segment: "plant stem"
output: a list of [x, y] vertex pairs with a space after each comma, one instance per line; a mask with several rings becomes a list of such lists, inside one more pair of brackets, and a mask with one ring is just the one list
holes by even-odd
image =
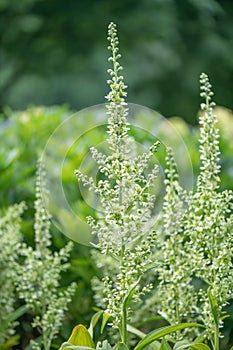
[[122, 335], [122, 342], [127, 345], [127, 340], [128, 342], [127, 335], [127, 310], [126, 308], [122, 310], [122, 333], [121, 331]]
[[[121, 332], [120, 330], [121, 335], [121, 339], [123, 343], [127, 345], [127, 307], [128, 306], [124, 305], [124, 300], [122, 300], [122, 311], [121, 328]], [[125, 245], [123, 240], [122, 239], [121, 248], [121, 267], [123, 263], [123, 259], [125, 250]]]
[[218, 325], [215, 325], [214, 341], [214, 350], [219, 350], [219, 329]]

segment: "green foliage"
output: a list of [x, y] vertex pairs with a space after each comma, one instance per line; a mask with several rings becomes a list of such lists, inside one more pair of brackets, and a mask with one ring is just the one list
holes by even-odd
[[180, 330], [185, 329], [189, 327], [200, 327], [201, 325], [194, 323], [186, 323], [182, 324], [176, 324], [178, 325], [164, 327], [153, 331], [148, 334], [139, 342], [135, 348], [135, 350], [141, 350], [145, 348], [147, 346], [152, 343], [156, 340], [162, 338], [167, 335]]
[[0, 158], [1, 180], [0, 189], [2, 195], [0, 205], [7, 206], [19, 201], [23, 200], [27, 201], [28, 205], [32, 205], [34, 194], [34, 186], [36, 167], [37, 161], [49, 137], [57, 126], [69, 115], [66, 106], [60, 107], [43, 108], [45, 107], [30, 108], [23, 112], [16, 112], [8, 111], [5, 117], [1, 122], [0, 135], [1, 139], [4, 140], [0, 152]]

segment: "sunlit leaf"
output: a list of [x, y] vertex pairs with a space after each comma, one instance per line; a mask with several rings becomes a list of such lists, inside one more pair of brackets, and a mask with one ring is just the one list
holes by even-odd
[[173, 326], [168, 326], [157, 329], [151, 332], [142, 339], [137, 345], [134, 350], [141, 350], [156, 340], [174, 332], [187, 328], [192, 327], [204, 327], [204, 326], [199, 324], [193, 323], [182, 323], [184, 324], [180, 324]]
[[78, 325], [74, 328], [70, 337], [68, 340], [68, 343], [72, 345], [78, 346], [82, 346], [90, 348], [95, 348], [95, 346], [90, 334], [86, 328], [86, 327], [80, 324], [81, 325]]
[[73, 345], [68, 342], [64, 342], [66, 343], [63, 343], [61, 347], [60, 346], [59, 350], [92, 350], [93, 348], [85, 346], [79, 346]]

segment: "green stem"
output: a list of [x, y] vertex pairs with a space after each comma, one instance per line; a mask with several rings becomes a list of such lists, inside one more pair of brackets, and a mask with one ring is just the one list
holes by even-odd
[[[121, 328], [120, 332], [121, 336], [121, 341], [125, 344], [127, 345], [127, 340], [128, 342], [127, 335], [127, 308], [124, 304], [124, 300], [122, 300], [122, 311]], [[123, 260], [125, 248], [124, 242], [122, 242], [121, 251], [121, 267], [123, 263]]]
[[215, 325], [214, 341], [214, 350], [219, 350], [219, 329], [218, 325]]
[[122, 332], [121, 330], [122, 338], [122, 342], [127, 345], [127, 340], [128, 342], [127, 335], [127, 309], [124, 310], [123, 308], [122, 315]]
[[[178, 302], [176, 299], [176, 320], [178, 325], [180, 323], [180, 319], [179, 308]], [[180, 338], [180, 334], [181, 334], [180, 330], [178, 331], [177, 332], [177, 338], [179, 339]], [[177, 298], [178, 300], [178, 297]]]

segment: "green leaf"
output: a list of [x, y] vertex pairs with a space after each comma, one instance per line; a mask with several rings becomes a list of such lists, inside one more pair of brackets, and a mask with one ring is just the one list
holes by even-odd
[[79, 346], [73, 345], [68, 342], [64, 342], [66, 343], [63, 343], [59, 349], [60, 350], [93, 350], [93, 348], [85, 346]]
[[193, 343], [190, 348], [190, 349], [195, 350], [211, 350], [210, 347], [205, 344], [201, 343]]
[[172, 349], [165, 339], [165, 337], [162, 341], [161, 345], [160, 350], [172, 350]]
[[127, 326], [127, 330], [133, 334], [138, 336], [138, 337], [142, 339], [143, 338], [147, 335], [146, 334], [134, 327], [128, 324]]
[[6, 350], [10, 349], [14, 346], [18, 345], [20, 342], [20, 335], [18, 334], [16, 334], [12, 336], [2, 345], [1, 350]]
[[219, 315], [217, 305], [214, 298], [212, 293], [211, 292], [210, 286], [207, 291], [208, 296], [210, 303], [212, 313], [214, 320], [216, 326], [219, 327]]
[[90, 334], [86, 328], [86, 327], [80, 324], [81, 325], [78, 325], [74, 328], [70, 337], [68, 340], [68, 344], [78, 346], [82, 346], [90, 348], [95, 349], [95, 346]]
[[182, 340], [184, 341], [179, 341], [174, 345], [174, 349], [172, 350], [182, 349], [189, 346], [190, 342], [187, 340]]
[[6, 328], [10, 323], [16, 320], [28, 311], [29, 309], [28, 307], [24, 305], [24, 306], [19, 307], [18, 309], [11, 313], [7, 319], [5, 319], [1, 326], [2, 327]]
[[[143, 338], [147, 335], [146, 334], [134, 327], [130, 325], [127, 325], [127, 331], [128, 331], [142, 339]], [[161, 346], [160, 342], [156, 341], [151, 344], [150, 345], [151, 348], [155, 350], [160, 350], [160, 346]]]
[[127, 294], [125, 296], [123, 302], [123, 311], [124, 313], [127, 309], [129, 304], [132, 299], [134, 292], [139, 283], [141, 279], [141, 277], [139, 277], [139, 278], [132, 286], [129, 290]]
[[108, 320], [109, 320], [110, 316], [111, 315], [107, 313], [103, 313], [103, 316], [101, 328], [101, 334], [102, 334]]
[[173, 326], [168, 326], [157, 329], [151, 332], [144, 337], [137, 345], [134, 350], [141, 350], [156, 340], [176, 331], [184, 329], [190, 327], [204, 327], [203, 325], [195, 323], [182, 323], [184, 324], [180, 324]]
[[194, 343], [202, 343], [206, 338], [206, 331], [202, 332], [195, 340]]
[[90, 334], [92, 338], [93, 336], [93, 330], [102, 314], [103, 314], [103, 312], [105, 311], [101, 310], [97, 312], [92, 316], [90, 324], [88, 331]]
[[[227, 318], [231, 317], [231, 315], [227, 314], [222, 316], [221, 315], [220, 320], [223, 320]], [[231, 349], [230, 348], [230, 350], [231, 350]]]
[[191, 343], [185, 340], [186, 341], [181, 341], [175, 344], [174, 349], [175, 350], [189, 349], [192, 350], [211, 350], [208, 346], [202, 343], [195, 342]]

